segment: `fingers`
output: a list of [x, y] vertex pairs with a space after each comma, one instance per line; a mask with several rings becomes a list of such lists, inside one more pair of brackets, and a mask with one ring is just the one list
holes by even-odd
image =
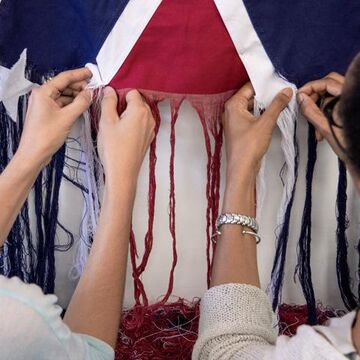
[[74, 123], [79, 116], [84, 112], [89, 109], [90, 106], [92, 102], [92, 91], [88, 89], [81, 92], [74, 98], [72, 102], [64, 107], [61, 111], [65, 114], [64, 118], [69, 120], [71, 122], [69, 123]]
[[338, 82], [343, 85], [345, 81], [345, 77], [342, 75], [338, 73], [334, 72], [333, 72], [329, 74], [325, 77], [328, 78], [332, 79]]
[[82, 90], [81, 85], [83, 85], [83, 82], [90, 78], [92, 74], [89, 69], [85, 68], [73, 70], [63, 72], [58, 75], [48, 82], [41, 87], [42, 91], [54, 99], [57, 99], [63, 91], [71, 86], [78, 87], [72, 90]]
[[138, 104], [138, 105], [141, 104], [143, 105], [144, 103], [144, 101], [140, 93], [136, 90], [130, 90], [126, 95], [126, 99], [127, 105]]
[[261, 117], [263, 119], [268, 122], [270, 127], [274, 128], [276, 124], [278, 118], [281, 112], [286, 108], [290, 101], [293, 95], [293, 90], [290, 88], [285, 88], [275, 96], [275, 97], [264, 113]]
[[131, 90], [126, 94], [126, 98], [127, 106], [124, 112], [122, 113], [120, 118], [122, 118], [128, 114], [137, 112], [142, 111], [151, 113], [150, 107], [140, 93], [136, 90]]
[[330, 95], [337, 96], [341, 94], [342, 90], [343, 82], [341, 82], [337, 80], [335, 80], [336, 75], [330, 75], [333, 77], [328, 77], [318, 80], [312, 81], [307, 84], [301, 88], [299, 90], [300, 93], [304, 93], [309, 96], [313, 95], [314, 94], [322, 95], [326, 93], [329, 93]]
[[62, 108], [72, 103], [74, 99], [74, 96], [60, 96], [55, 102], [57, 103], [60, 108]]
[[321, 134], [316, 136], [321, 140], [324, 136], [323, 130], [326, 128], [327, 122], [325, 116], [319, 108], [315, 103], [309, 96], [304, 93], [299, 93], [298, 98], [300, 105], [301, 110], [303, 114], [309, 121], [311, 123], [315, 126], [316, 130]]
[[105, 120], [110, 121], [112, 121], [118, 119], [117, 104], [118, 106], [118, 98], [116, 93], [114, 89], [110, 87], [106, 87], [104, 90], [104, 93], [101, 105], [101, 121]]
[[86, 81], [81, 81], [70, 85], [69, 87], [62, 91], [57, 99], [55, 99], [56, 103], [61, 107], [63, 107], [71, 103], [74, 99], [81, 91], [85, 90], [87, 83]]
[[68, 87], [61, 92], [61, 95], [70, 96], [76, 97], [81, 91], [85, 90], [88, 83], [86, 82], [88, 81], [80, 81], [69, 85], [69, 87]]
[[70, 88], [68, 88], [63, 91], [64, 92], [59, 93], [59, 96], [64, 96], [73, 97], [73, 98], [79, 94], [82, 90], [78, 91], [79, 90], [74, 90]]
[[227, 102], [226, 106], [229, 107], [236, 106], [236, 107], [247, 111], [252, 102], [253, 105], [253, 99], [255, 95], [255, 92], [253, 87], [251, 83], [249, 82], [248, 82], [236, 93], [233, 95], [231, 99]]

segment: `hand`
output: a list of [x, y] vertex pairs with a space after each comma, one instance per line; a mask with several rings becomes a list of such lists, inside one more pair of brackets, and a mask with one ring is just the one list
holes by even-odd
[[322, 79], [313, 81], [308, 83], [299, 89], [298, 99], [302, 112], [315, 127], [317, 140], [322, 142], [323, 138], [327, 139], [332, 136], [326, 117], [321, 110], [316, 104], [322, 96], [326, 94], [333, 96], [337, 96], [341, 95], [345, 79], [344, 76], [337, 73], [331, 73]]
[[250, 171], [255, 177], [259, 171], [262, 159], [268, 149], [276, 123], [281, 111], [285, 109], [292, 97], [293, 93], [291, 89], [287, 88], [281, 91], [274, 99], [268, 108], [260, 117], [256, 117], [252, 114], [253, 100], [255, 93], [250, 81], [240, 89], [225, 105], [225, 112], [223, 120], [226, 147], [227, 161], [227, 175], [235, 178], [245, 171], [248, 176]]
[[154, 137], [155, 121], [149, 107], [143, 99], [139, 92], [135, 90], [128, 92], [126, 96], [127, 108], [119, 117], [117, 110], [117, 105], [118, 101], [116, 93], [111, 87], [106, 87], [104, 91], [98, 137], [98, 148], [100, 159], [103, 165], [107, 182], [116, 186], [118, 181], [122, 179], [126, 179], [132, 182], [136, 182], [140, 168], [148, 148]]
[[72, 127], [76, 120], [82, 113], [88, 109], [91, 103], [92, 95], [90, 90], [84, 90], [87, 84], [86, 80], [92, 76], [91, 72], [86, 68], [63, 72], [38, 88], [32, 90], [27, 111], [23, 132], [17, 153], [17, 156], [23, 156], [31, 161], [33, 161], [41, 167], [46, 165], [50, 161], [52, 156], [64, 143]]
[[[302, 112], [312, 125], [313, 124], [316, 130], [316, 137], [318, 141], [322, 141], [325, 138], [339, 158], [344, 158], [344, 154], [338, 146], [330, 129], [328, 121], [320, 108], [316, 104], [323, 95], [328, 94], [333, 97], [341, 95], [345, 78], [341, 75], [336, 73], [332, 73], [322, 79], [313, 81], [300, 88], [297, 98]], [[337, 133], [339, 140], [342, 138], [342, 134], [336, 129], [334, 129]]]

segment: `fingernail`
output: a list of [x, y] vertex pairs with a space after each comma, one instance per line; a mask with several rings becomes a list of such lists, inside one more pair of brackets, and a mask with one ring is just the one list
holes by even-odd
[[86, 88], [88, 89], [84, 89], [83, 92], [87, 98], [88, 97], [90, 100], [90, 102], [93, 102], [94, 95], [94, 91], [92, 89]]
[[293, 90], [290, 88], [285, 88], [287, 89], [284, 89], [283, 88], [282, 93], [288, 97], [290, 99], [292, 98], [293, 94]]
[[305, 101], [305, 97], [302, 93], [298, 93], [297, 97], [298, 101], [300, 104], [304, 102]]
[[108, 95], [112, 94], [112, 88], [109, 86], [108, 86], [104, 88], [104, 95]]

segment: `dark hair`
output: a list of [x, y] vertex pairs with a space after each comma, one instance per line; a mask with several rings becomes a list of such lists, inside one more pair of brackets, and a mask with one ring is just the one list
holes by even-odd
[[338, 113], [343, 123], [343, 127], [347, 152], [350, 159], [357, 172], [360, 173], [360, 52], [353, 61], [347, 73], [343, 91], [338, 106]]

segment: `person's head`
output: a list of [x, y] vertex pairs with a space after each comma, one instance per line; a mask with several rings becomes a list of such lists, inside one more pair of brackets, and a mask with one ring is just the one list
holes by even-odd
[[360, 52], [352, 62], [346, 74], [344, 86], [337, 108], [337, 115], [340, 119], [343, 128], [346, 152], [353, 166], [355, 173], [360, 176]]

